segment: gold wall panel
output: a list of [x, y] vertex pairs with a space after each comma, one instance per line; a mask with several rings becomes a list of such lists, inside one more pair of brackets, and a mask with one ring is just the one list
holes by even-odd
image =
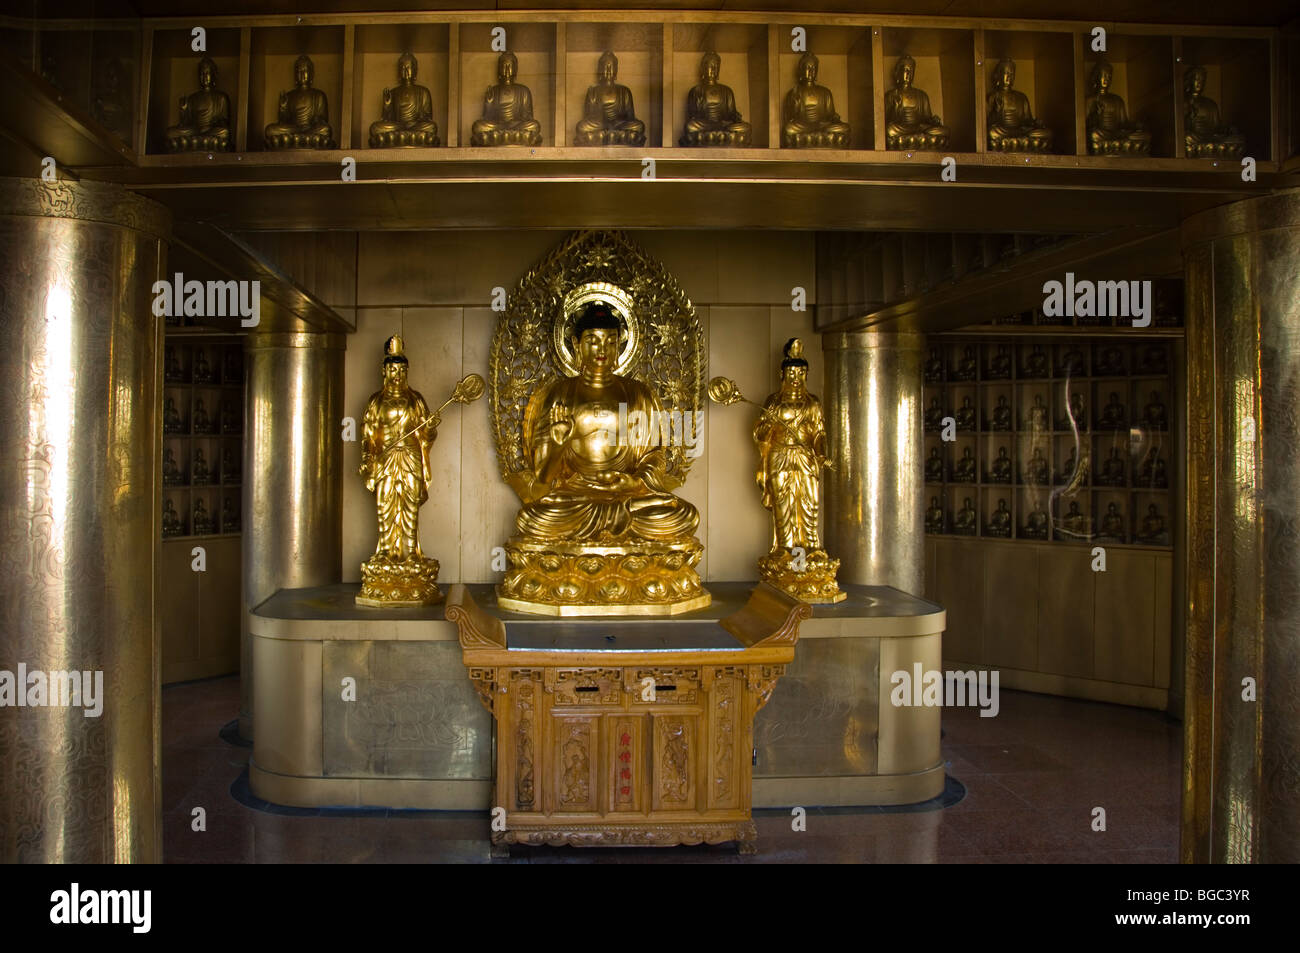
[[965, 570], [976, 575], [983, 574], [983, 658], [990, 663], [1033, 670], [1043, 665], [1042, 656], [1046, 651], [1040, 604], [1046, 591], [1050, 590], [1039, 577], [1037, 586], [1026, 585], [1044, 571], [1046, 560], [1030, 548], [1012, 545], [986, 546], [980, 559], [968, 563]]
[[161, 321], [152, 315], [152, 284], [165, 272], [165, 240], [171, 226], [167, 210], [116, 188], [94, 184], [0, 178], [0, 357], [5, 385], [0, 391], [0, 416], [8, 446], [0, 467], [0, 505], [10, 533], [0, 554], [0, 666], [9, 671], [76, 671], [102, 674], [102, 711], [92, 718], [80, 707], [4, 707], [0, 717], [0, 861], [38, 863], [156, 862], [160, 859], [159, 692], [159, 631], [155, 603], [159, 581]]
[[936, 550], [935, 600], [948, 612], [948, 625], [944, 635], [944, 657], [972, 661], [984, 660], [986, 656], [983, 601], [984, 591], [982, 563], [985, 548], [976, 542], [956, 539], [949, 541], [933, 540]]

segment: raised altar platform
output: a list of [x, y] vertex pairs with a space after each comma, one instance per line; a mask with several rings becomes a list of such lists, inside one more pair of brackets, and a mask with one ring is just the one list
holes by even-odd
[[[255, 678], [253, 703], [257, 721], [250, 779], [253, 792], [270, 802], [296, 806], [370, 806], [450, 810], [486, 810], [491, 807], [493, 721], [479, 700], [462, 658], [456, 623], [444, 619], [445, 606], [383, 610], [354, 605], [358, 582], [303, 590], [282, 590], [250, 612]], [[940, 669], [945, 612], [939, 606], [887, 587], [845, 585], [849, 597], [841, 604], [812, 606], [812, 617], [801, 622], [795, 657], [754, 722], [753, 807], [907, 804], [927, 800], [943, 791], [944, 775], [940, 753], [940, 708], [893, 706], [889, 703], [890, 673], [921, 663], [924, 670]], [[499, 611], [490, 583], [465, 587], [476, 604], [504, 620], [511, 647], [597, 651], [609, 645], [604, 634], [588, 631], [597, 620], [554, 619]], [[712, 605], [671, 619], [620, 619], [617, 639], [630, 639], [671, 626], [690, 626], [719, 640], [718, 651], [737, 648], [717, 622], [742, 609], [755, 583], [708, 583]]]

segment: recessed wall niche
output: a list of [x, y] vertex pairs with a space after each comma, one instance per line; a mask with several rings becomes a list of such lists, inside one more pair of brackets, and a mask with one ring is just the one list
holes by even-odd
[[240, 29], [207, 29], [206, 34], [207, 53], [194, 52], [191, 48], [191, 35], [188, 29], [158, 30], [153, 34], [152, 77], [150, 88], [146, 152], [153, 154], [166, 154], [166, 131], [179, 122], [180, 99], [198, 89], [198, 65], [205, 55], [215, 63], [217, 71], [216, 87], [226, 93], [230, 101], [230, 123], [231, 151], [238, 151], [241, 145], [237, 140], [238, 119], [243, 108], [245, 91], [239, 88]]
[[[1156, 35], [1128, 35], [1109, 32], [1107, 36], [1107, 49], [1105, 53], [1094, 53], [1087, 46], [1076, 81], [1081, 90], [1085, 124], [1087, 100], [1093, 94], [1092, 77], [1095, 66], [1103, 60], [1112, 65], [1112, 78], [1109, 90], [1124, 100], [1129, 121], [1141, 121], [1152, 135], [1151, 156], [1170, 157], [1175, 156], [1175, 106], [1172, 37]], [[1088, 155], [1086, 128], [1080, 152]]]
[[343, 101], [343, 28], [338, 26], [305, 27], [304, 26], [253, 29], [251, 39], [248, 141], [250, 150], [265, 149], [265, 126], [278, 120], [279, 96], [295, 87], [294, 65], [299, 55], [307, 54], [312, 61], [314, 70], [313, 87], [326, 94], [329, 120], [337, 144], [342, 142], [341, 120]]
[[411, 53], [417, 60], [416, 84], [429, 88], [441, 146], [452, 144], [448, 122], [449, 53], [449, 28], [447, 24], [403, 24], [364, 25], [356, 27], [355, 40], [351, 142], [353, 148], [368, 148], [370, 125], [382, 118], [384, 89], [398, 86], [397, 61], [403, 53]]
[[974, 34], [968, 30], [901, 28], [885, 27], [882, 32], [884, 88], [878, 91], [878, 106], [881, 122], [876, 134], [879, 140], [878, 148], [885, 148], [884, 96], [894, 85], [894, 72], [899, 58], [906, 53], [916, 61], [914, 86], [927, 94], [932, 110], [950, 130], [948, 152], [976, 152], [975, 118], [977, 106], [971, 78], [974, 74]]
[[768, 60], [768, 30], [764, 24], [713, 24], [692, 22], [673, 24], [671, 122], [669, 144], [676, 147], [683, 133], [686, 119], [687, 98], [692, 88], [700, 82], [701, 59], [706, 52], [715, 51], [721, 58], [719, 82], [732, 88], [741, 118], [751, 126], [751, 146], [762, 148], [769, 146]]
[[1272, 159], [1270, 116], [1272, 112], [1269, 41], [1262, 39], [1197, 36], [1179, 38], [1176, 69], [1177, 108], [1180, 115], [1184, 108], [1184, 79], [1187, 67], [1200, 65], [1206, 70], [1206, 84], [1201, 94], [1217, 102], [1221, 121], [1235, 127], [1245, 138], [1245, 155], [1262, 161]]
[[983, 63], [978, 69], [984, 83], [976, 107], [982, 118], [983, 141], [979, 143], [980, 151], [989, 151], [987, 140], [987, 101], [994, 89], [995, 69], [1002, 58], [1009, 57], [1015, 61], [1014, 89], [1028, 97], [1033, 116], [1047, 125], [1053, 132], [1050, 154], [1075, 155], [1079, 148], [1075, 119], [1074, 50], [1073, 35], [1067, 32], [987, 30], [983, 34]]
[[459, 84], [460, 102], [460, 125], [459, 144], [469, 147], [474, 122], [482, 117], [486, 90], [498, 82], [498, 61], [501, 54], [492, 49], [492, 30], [498, 26], [505, 29], [505, 49], [514, 54], [519, 64], [514, 81], [529, 88], [532, 98], [534, 118], [540, 122], [544, 146], [553, 146], [564, 142], [562, 131], [558, 140], [555, 115], [556, 67], [555, 55], [556, 27], [550, 23], [503, 23], [471, 22], [459, 26], [460, 70]]
[[598, 62], [604, 51], [614, 52], [618, 62], [616, 82], [631, 90], [636, 118], [646, 125], [646, 147], [660, 147], [663, 142], [663, 24], [607, 22], [603, 23], [569, 23], [565, 25], [565, 78], [564, 129], [557, 134], [557, 141], [564, 145], [574, 145], [576, 124], [583, 118], [583, 109], [588, 89], [596, 83]]
[[[873, 89], [871, 34], [870, 28], [811, 25], [807, 27], [807, 50], [818, 57], [817, 83], [829, 89], [841, 120], [851, 125], [851, 149], [874, 149], [874, 111], [876, 98], [884, 93]], [[791, 36], [787, 27], [778, 28], [779, 97], [772, 105], [777, 111], [778, 140], [783, 117], [782, 113], [787, 94], [797, 85], [797, 64], [804, 53], [791, 51]]]

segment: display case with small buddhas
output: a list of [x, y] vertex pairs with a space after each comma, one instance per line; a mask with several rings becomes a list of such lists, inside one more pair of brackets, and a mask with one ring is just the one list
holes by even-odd
[[[1169, 375], [1151, 370], [1172, 365], [1169, 339], [1113, 333], [1099, 338], [1029, 329], [1010, 337], [957, 332], [932, 338], [928, 346], [931, 371], [947, 367], [948, 373], [923, 385], [925, 444], [923, 467], [927, 499], [933, 493], [943, 514], [942, 522], [927, 518], [927, 534], [956, 535], [964, 497], [969, 494], [978, 517], [972, 534], [968, 520], [961, 523], [962, 535], [1053, 543], [1077, 543], [1104, 536], [1108, 544], [1148, 547], [1155, 545], [1140, 536], [1141, 517], [1153, 497], [1162, 515], [1174, 503], [1177, 436], [1169, 405], [1175, 387]], [[972, 359], [978, 372], [974, 381], [956, 380], [951, 370]], [[943, 421], [952, 416], [957, 439], [943, 440]], [[1009, 510], [1009, 536], [997, 511], [1001, 499]], [[1072, 503], [1078, 504], [1069, 529], [1064, 524]], [[979, 429], [968, 428], [972, 411]]]

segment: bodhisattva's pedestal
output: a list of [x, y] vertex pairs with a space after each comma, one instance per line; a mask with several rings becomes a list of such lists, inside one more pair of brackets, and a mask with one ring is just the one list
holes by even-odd
[[722, 619], [691, 621], [614, 618], [575, 619], [545, 627], [517, 625], [476, 604], [463, 584], [451, 587], [445, 615], [457, 624], [463, 659], [481, 700], [498, 723], [491, 841], [494, 855], [508, 854], [509, 845], [642, 846], [737, 842], [742, 853], [755, 852], [756, 831], [751, 817], [753, 721], [794, 656], [800, 622], [812, 616], [812, 607], [761, 583], [741, 609]]

